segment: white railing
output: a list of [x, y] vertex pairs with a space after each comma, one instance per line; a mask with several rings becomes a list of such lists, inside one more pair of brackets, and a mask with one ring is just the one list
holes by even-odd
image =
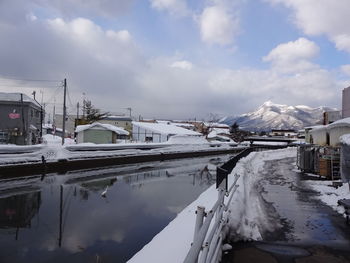
[[[223, 231], [229, 220], [229, 214], [228, 207], [236, 190], [238, 187], [237, 182], [239, 178], [239, 175], [235, 174], [234, 181], [227, 192], [223, 187], [218, 187], [218, 199], [212, 208], [207, 212], [205, 212], [205, 207], [199, 206], [197, 207], [195, 228], [193, 242], [191, 247], [184, 261], [186, 263], [203, 262], [218, 262], [221, 256], [222, 241], [226, 238], [227, 231]], [[210, 227], [215, 214], [216, 216], [211, 228]], [[223, 181], [220, 185], [224, 185], [227, 182]], [[225, 203], [225, 197], [228, 197], [226, 204]]]

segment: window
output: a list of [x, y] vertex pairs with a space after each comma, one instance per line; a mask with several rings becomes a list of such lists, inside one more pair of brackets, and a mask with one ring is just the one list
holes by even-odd
[[153, 137], [150, 137], [146, 136], [145, 139], [146, 142], [153, 142]]

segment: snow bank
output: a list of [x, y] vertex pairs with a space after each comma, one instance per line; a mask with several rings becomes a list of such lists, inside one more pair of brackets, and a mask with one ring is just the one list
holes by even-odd
[[166, 143], [169, 144], [208, 144], [208, 142], [205, 138], [204, 136], [196, 136], [178, 135], [174, 135], [173, 137], [172, 135]]
[[230, 218], [229, 226], [230, 230], [230, 238], [234, 240], [262, 240], [262, 234], [267, 231], [269, 232], [281, 227], [274, 217], [267, 210], [261, 195], [257, 190], [257, 185], [262, 178], [262, 173], [266, 161], [282, 159], [296, 156], [296, 149], [289, 148], [287, 149], [252, 153], [248, 157], [241, 159], [235, 168], [232, 173], [240, 175], [238, 182], [237, 182], [239, 186], [233, 198], [229, 208], [232, 212]]
[[343, 199], [350, 199], [350, 194], [349, 185], [347, 184], [343, 184], [343, 186], [336, 188], [332, 186], [331, 187], [332, 181], [316, 181], [312, 180], [314, 181], [306, 181], [306, 182], [311, 188], [319, 193], [316, 198], [331, 207], [336, 211], [341, 214], [344, 215], [344, 211], [345, 212], [343, 207], [338, 205], [338, 200]]
[[[263, 208], [258, 193], [254, 193], [256, 184], [261, 179], [260, 172], [263, 168], [265, 160], [275, 160], [290, 157], [296, 157], [296, 149], [284, 149], [271, 151], [253, 153], [240, 161], [229, 177], [229, 187], [233, 182], [235, 173], [242, 175], [238, 181], [240, 185], [236, 192], [230, 207], [231, 212], [230, 219], [231, 222], [230, 227], [237, 230], [240, 235], [247, 238], [257, 239], [261, 238], [261, 232], [267, 229], [273, 230], [266, 222], [267, 213]], [[156, 263], [161, 262], [174, 263], [183, 262], [190, 248], [193, 238], [195, 219], [195, 213], [197, 206], [204, 206], [207, 210], [211, 209], [218, 197], [218, 193], [214, 185], [202, 193], [197, 199], [189, 205], [172, 221], [159, 233], [141, 250], [131, 258], [128, 262], [132, 263], [145, 262], [151, 262]]]

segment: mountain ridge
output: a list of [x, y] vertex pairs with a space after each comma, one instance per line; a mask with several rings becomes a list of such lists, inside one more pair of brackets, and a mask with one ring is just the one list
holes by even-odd
[[220, 122], [230, 125], [236, 123], [239, 125], [240, 129], [252, 131], [269, 131], [272, 129], [301, 129], [305, 127], [320, 124], [322, 123], [323, 115], [324, 111], [335, 111], [336, 109], [324, 106], [314, 108], [304, 105], [290, 106], [282, 104], [277, 104], [270, 101], [266, 101], [255, 111], [237, 116], [228, 116], [221, 119]]

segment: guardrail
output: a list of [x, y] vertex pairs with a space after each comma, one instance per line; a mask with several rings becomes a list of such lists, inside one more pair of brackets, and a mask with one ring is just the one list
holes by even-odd
[[[256, 147], [248, 148], [232, 158], [228, 162], [217, 168], [217, 177], [218, 199], [212, 208], [207, 213], [204, 206], [198, 206], [196, 212], [196, 218], [193, 242], [191, 247], [184, 261], [186, 263], [193, 263], [198, 262], [202, 263], [209, 262], [218, 262], [221, 257], [222, 249], [221, 251], [222, 241], [226, 239], [227, 229], [224, 229], [228, 222], [228, 207], [232, 199], [235, 192], [239, 186], [237, 183], [240, 175], [236, 174], [233, 182], [229, 189], [227, 189], [227, 177], [231, 172], [241, 158], [245, 157], [254, 151], [259, 151], [271, 149], [276, 149], [277, 147], [269, 147], [264, 146], [262, 147]], [[216, 214], [214, 223], [211, 222]], [[227, 202], [225, 202], [225, 197], [227, 197]], [[278, 147], [279, 148], [286, 148], [284, 147]]]

